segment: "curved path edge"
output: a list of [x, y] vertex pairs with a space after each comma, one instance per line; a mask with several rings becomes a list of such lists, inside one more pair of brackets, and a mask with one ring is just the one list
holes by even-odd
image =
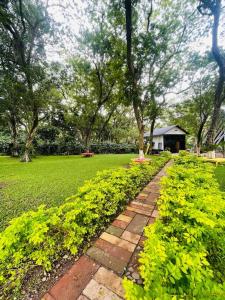
[[166, 168], [171, 165], [173, 161], [169, 161], [157, 174], [143, 190], [139, 194], [136, 198], [127, 205], [125, 209], [110, 225], [87, 251], [86, 254], [81, 256], [74, 264], [70, 270], [66, 272], [42, 298], [42, 300], [112, 300], [119, 300], [124, 299], [124, 291], [122, 285], [122, 278], [124, 275], [139, 284], [143, 283], [138, 272], [138, 257], [140, 252], [143, 247], [143, 242], [145, 238], [143, 234], [144, 227], [153, 223], [158, 216], [157, 201], [159, 197], [160, 187], [160, 181], [163, 176], [166, 176]]

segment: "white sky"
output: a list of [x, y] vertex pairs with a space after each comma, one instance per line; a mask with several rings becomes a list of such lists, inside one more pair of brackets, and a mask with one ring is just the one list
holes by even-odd
[[[78, 46], [76, 42], [75, 36], [78, 35], [83, 26], [88, 26], [87, 19], [88, 18], [82, 17], [82, 13], [84, 10], [87, 4], [85, 0], [49, 0], [49, 12], [55, 21], [60, 23], [65, 33], [69, 32], [72, 34], [65, 34], [61, 35], [61, 41], [59, 41], [58, 45], [48, 46], [47, 49], [47, 59], [50, 61], [58, 61], [62, 63], [69, 57], [74, 54], [76, 49]], [[211, 49], [211, 33], [209, 30], [208, 37], [200, 38], [196, 41], [189, 44], [189, 50], [195, 51], [201, 54], [203, 54]], [[175, 89], [174, 92], [178, 92], [187, 88], [189, 84], [186, 76], [184, 76]], [[167, 100], [172, 101], [181, 100], [183, 96], [181, 94], [177, 95], [172, 93], [167, 95]], [[220, 46], [225, 50], [225, 39], [223, 33], [222, 35], [223, 37], [220, 36], [219, 41]], [[202, 17], [203, 29], [208, 17]], [[220, 32], [224, 31], [225, 28], [220, 28]], [[221, 1], [225, 3], [225, 0]], [[222, 17], [224, 18], [224, 12]]]

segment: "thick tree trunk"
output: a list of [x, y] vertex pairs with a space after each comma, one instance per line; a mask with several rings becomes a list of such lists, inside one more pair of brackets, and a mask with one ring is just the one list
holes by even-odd
[[12, 143], [11, 156], [13, 157], [17, 157], [19, 156], [18, 145], [17, 140], [17, 136], [16, 134], [13, 138]]
[[25, 149], [21, 159], [21, 162], [29, 162], [33, 161], [31, 159], [31, 154], [32, 144], [36, 129], [32, 132], [29, 132], [28, 135], [25, 145]]
[[213, 113], [209, 130], [207, 135], [207, 139], [206, 144], [208, 145], [212, 145], [214, 144], [214, 140], [216, 135], [216, 130], [220, 114], [221, 105], [220, 103], [214, 107]]
[[125, 0], [126, 25], [126, 31], [127, 53], [127, 57], [128, 77], [128, 81], [129, 79], [131, 89], [130, 94], [130, 99], [133, 105], [134, 112], [139, 132], [139, 156], [140, 158], [144, 158], [144, 126], [143, 119], [141, 111], [141, 100], [139, 96], [138, 89], [137, 72], [134, 67], [134, 65], [132, 53], [132, 29], [133, 31], [132, 24], [132, 1], [130, 0]]
[[140, 114], [139, 109], [139, 108], [136, 102], [133, 102], [133, 106], [136, 120], [139, 133], [138, 144], [139, 142], [139, 156], [140, 158], [144, 158], [144, 131], [145, 127], [143, 121], [143, 119]]
[[32, 125], [30, 129], [28, 129], [27, 137], [25, 145], [25, 149], [23, 155], [21, 159], [21, 162], [31, 162], [31, 152], [33, 140], [37, 130], [39, 122], [38, 115], [38, 110], [35, 108], [33, 112], [33, 121]]
[[18, 136], [17, 131], [17, 123], [14, 115], [12, 113], [9, 118], [9, 125], [11, 133], [12, 143], [11, 156], [13, 157], [17, 157], [19, 156], [18, 149], [18, 145], [17, 140]]
[[199, 157], [201, 148], [202, 142], [202, 134], [203, 130], [206, 120], [203, 120], [205, 121], [201, 123], [198, 130], [197, 135], [196, 151], [196, 152]]
[[30, 138], [28, 138], [27, 142], [26, 140], [25, 148], [24, 152], [21, 158], [21, 162], [31, 162], [30, 149], [31, 151], [32, 139]]
[[212, 54], [219, 68], [219, 77], [216, 88], [214, 100], [214, 108], [210, 128], [207, 135], [207, 145], [212, 145], [214, 142], [216, 128], [222, 103], [224, 99], [223, 98], [223, 93], [225, 81], [225, 58], [218, 45], [218, 31], [220, 19], [221, 9], [222, 11], [221, 4], [221, 0], [216, 0], [214, 6], [209, 7], [212, 13], [214, 20], [213, 18], [212, 39]]
[[85, 135], [84, 143], [85, 149], [85, 151], [89, 151], [90, 149], [90, 144], [91, 130], [88, 130]]

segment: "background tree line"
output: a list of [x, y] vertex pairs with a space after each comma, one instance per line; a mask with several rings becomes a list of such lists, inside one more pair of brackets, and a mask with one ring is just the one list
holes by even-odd
[[[190, 133], [193, 145], [199, 153], [202, 144], [212, 145], [218, 128], [223, 120], [223, 114], [225, 71], [225, 59], [224, 50], [220, 45], [223, 35], [221, 28], [224, 24], [224, 10], [222, 1], [171, 1], [167, 0], [153, 1], [142, 0], [85, 1], [81, 9], [66, 2], [64, 6], [56, 2], [41, 0], [2, 0], [0, 4], [0, 144], [2, 152], [9, 151], [14, 156], [22, 155], [21, 161], [29, 161], [33, 147], [43, 153], [67, 153], [67, 146], [82, 149], [91, 149], [91, 144], [102, 143], [137, 143], [141, 156], [144, 150], [144, 131], [150, 131], [150, 140], [155, 126], [174, 123], [183, 126]], [[58, 21], [54, 14], [54, 7], [63, 10], [65, 19], [70, 19], [72, 14], [80, 18], [80, 29], [76, 35], [68, 29], [69, 23]], [[210, 36], [212, 40], [211, 48], [196, 54], [195, 44]], [[61, 48], [66, 54], [64, 59], [51, 59], [50, 49]]]

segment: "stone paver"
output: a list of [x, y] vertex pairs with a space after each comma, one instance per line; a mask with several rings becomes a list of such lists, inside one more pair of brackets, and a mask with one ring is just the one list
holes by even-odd
[[124, 274], [130, 279], [139, 284], [143, 284], [139, 274], [139, 264], [138, 260], [139, 254], [143, 247], [143, 243], [146, 238], [143, 234], [143, 230], [146, 225], [150, 225], [154, 223], [155, 219], [159, 216], [156, 203], [159, 196], [159, 192], [160, 188], [159, 183], [161, 179], [165, 174], [165, 170], [163, 168], [143, 190], [112, 223], [101, 235], [100, 238], [95, 241], [94, 245], [87, 250], [86, 255], [81, 256], [79, 260], [74, 265], [45, 295], [41, 300], [119, 300], [124, 299], [124, 291], [122, 285], [122, 277]]
[[131, 217], [121, 214], [115, 219], [122, 221], [129, 223], [131, 223], [129, 222], [133, 219]]
[[143, 231], [143, 228], [147, 225], [149, 218], [146, 217], [142, 215], [137, 214], [133, 219], [127, 228], [127, 230], [136, 234], [137, 234], [141, 235]]
[[143, 195], [140, 194], [135, 198], [141, 200], [145, 200], [147, 198], [147, 194], [141, 194]]
[[121, 228], [110, 225], [106, 230], [107, 233], [114, 235], [118, 237], [120, 237], [122, 235], [123, 231], [123, 229], [121, 229]]
[[122, 299], [110, 290], [93, 279], [88, 283], [88, 284], [82, 293], [86, 296], [91, 300], [120, 300]]
[[[58, 282], [50, 291], [49, 294], [56, 300], [73, 300], [78, 298], [82, 291], [91, 279], [92, 277], [98, 269], [99, 265], [91, 259], [86, 256], [81, 256], [80, 258], [72, 267]], [[46, 298], [44, 295], [44, 300], [49, 298]]]
[[127, 264], [128, 263], [120, 259], [110, 255], [106, 252], [98, 248], [93, 246], [94, 247], [89, 248], [87, 252], [88, 257], [89, 256], [100, 264], [101, 264], [106, 267], [109, 268], [117, 273], [122, 275]]
[[142, 209], [150, 210], [154, 209], [154, 205], [146, 204], [142, 202], [143, 203], [139, 202], [133, 201], [129, 204], [136, 205], [137, 205]]
[[139, 241], [141, 236], [137, 234], [127, 231], [124, 231], [121, 237], [122, 238], [132, 243], [137, 244], [138, 244]]
[[155, 222], [155, 218], [154, 217], [150, 217], [148, 223], [148, 225], [150, 225], [154, 223]]
[[129, 223], [122, 221], [118, 220], [114, 220], [112, 224], [113, 226], [118, 227], [122, 229], [125, 229], [128, 225]]
[[136, 214], [137, 213], [127, 210], [126, 209], [123, 213], [123, 214], [133, 218]]
[[138, 214], [141, 214], [147, 216], [151, 216], [151, 211], [146, 211], [142, 209], [137, 208], [129, 206], [128, 205], [127, 210], [129, 210], [135, 212]]
[[116, 245], [130, 252], [133, 252], [135, 248], [135, 246], [134, 244], [119, 238], [113, 235], [109, 234], [105, 232], [99, 237], [102, 239], [111, 243], [112, 244]]
[[110, 271], [103, 267], [100, 267], [96, 274], [95, 274], [94, 278], [98, 283], [103, 285], [107, 288], [111, 290], [119, 296], [123, 298], [124, 296], [124, 290], [122, 284], [122, 278], [118, 276], [111, 271]]
[[152, 214], [152, 217], [157, 218], [159, 215], [158, 210], [155, 209]]
[[98, 239], [94, 245], [96, 247], [108, 253], [108, 254], [128, 263], [132, 255], [132, 253], [122, 248], [115, 245], [113, 245], [110, 243], [101, 239]]

